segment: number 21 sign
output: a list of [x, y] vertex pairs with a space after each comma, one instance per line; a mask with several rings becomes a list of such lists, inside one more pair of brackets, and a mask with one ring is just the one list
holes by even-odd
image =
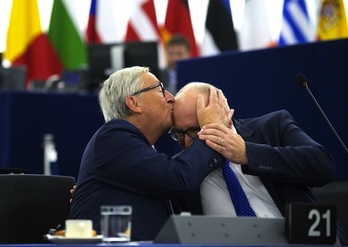
[[294, 203], [287, 205], [286, 209], [285, 224], [285, 229], [290, 243], [299, 243], [322, 244], [336, 244], [336, 210], [335, 206], [330, 205], [310, 204], [306, 204]]

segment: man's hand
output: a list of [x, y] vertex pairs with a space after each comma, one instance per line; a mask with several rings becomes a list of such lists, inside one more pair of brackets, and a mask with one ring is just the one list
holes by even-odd
[[199, 124], [201, 128], [205, 125], [211, 123], [220, 123], [226, 126], [231, 127], [232, 123], [231, 119], [234, 111], [230, 109], [228, 105], [227, 100], [223, 94], [221, 90], [217, 89], [210, 85], [210, 91], [208, 104], [206, 106], [205, 104], [203, 95], [198, 95], [197, 100], [197, 116]]
[[72, 198], [75, 191], [76, 191], [77, 187], [75, 184], [70, 190], [71, 197], [70, 202], [71, 203], [72, 202]]
[[237, 164], [245, 165], [248, 164], [248, 160], [247, 155], [245, 142], [241, 136], [233, 131], [233, 129], [227, 127], [221, 124], [213, 123], [215, 124], [209, 124], [204, 126], [202, 130], [198, 133], [200, 139], [205, 141], [207, 145], [224, 156], [227, 159]]

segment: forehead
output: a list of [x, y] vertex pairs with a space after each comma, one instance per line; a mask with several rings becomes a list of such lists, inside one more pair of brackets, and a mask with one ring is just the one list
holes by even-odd
[[173, 116], [174, 124], [175, 128], [182, 129], [186, 129], [192, 127], [196, 127], [198, 126], [198, 122], [196, 114], [196, 102], [197, 96], [195, 96], [186, 94], [184, 95], [180, 95], [180, 97], [176, 98], [176, 100], [174, 106]]
[[156, 77], [156, 76], [149, 72], [142, 74], [142, 80], [145, 86], [149, 86], [157, 82], [158, 84], [159, 80]]

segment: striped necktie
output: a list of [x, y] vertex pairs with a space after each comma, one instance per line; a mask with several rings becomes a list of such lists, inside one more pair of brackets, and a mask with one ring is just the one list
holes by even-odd
[[229, 193], [231, 197], [237, 216], [256, 216], [250, 205], [248, 200], [235, 174], [232, 170], [229, 165], [229, 161], [227, 159], [226, 161], [223, 170], [224, 179], [225, 179]]

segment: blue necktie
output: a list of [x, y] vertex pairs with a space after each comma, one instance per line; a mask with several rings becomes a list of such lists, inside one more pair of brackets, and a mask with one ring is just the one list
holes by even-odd
[[255, 214], [251, 207], [245, 194], [236, 176], [232, 170], [229, 165], [229, 161], [227, 159], [223, 169], [224, 180], [225, 179], [229, 193], [231, 197], [237, 216], [255, 216]]

